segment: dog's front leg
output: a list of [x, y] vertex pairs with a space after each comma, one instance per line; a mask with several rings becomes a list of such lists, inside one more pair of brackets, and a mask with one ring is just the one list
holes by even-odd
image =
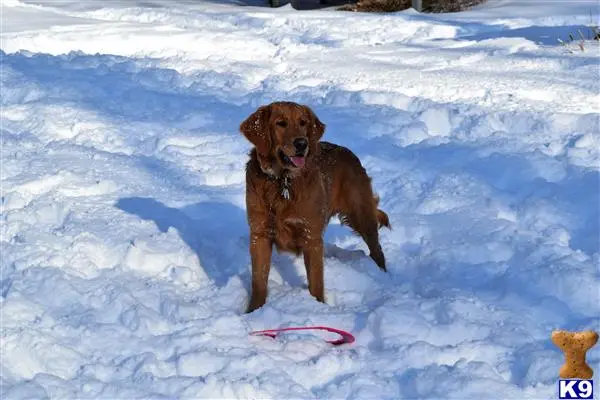
[[323, 268], [324, 256], [323, 241], [321, 240], [308, 242], [303, 251], [305, 266], [307, 274], [309, 290], [310, 294], [316, 298], [319, 302], [325, 302], [324, 295], [324, 283]]
[[251, 298], [247, 310], [248, 313], [264, 305], [266, 301], [271, 260], [272, 248], [272, 241], [269, 237], [256, 234], [252, 234], [251, 237], [250, 249], [252, 266], [252, 289]]

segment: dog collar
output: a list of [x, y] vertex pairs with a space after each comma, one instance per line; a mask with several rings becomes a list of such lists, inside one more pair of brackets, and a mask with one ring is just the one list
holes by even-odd
[[281, 186], [282, 191], [281, 192], [282, 195], [285, 200], [289, 200], [290, 198], [290, 190], [289, 192], [290, 186], [290, 179], [288, 175], [284, 172], [284, 174], [281, 179], [282, 179]]
[[286, 200], [290, 200], [290, 195], [291, 179], [288, 173], [284, 171], [281, 176], [275, 175], [271, 169], [267, 170], [263, 169], [263, 173], [267, 174], [268, 179], [274, 181], [280, 181], [281, 193], [282, 197]]
[[265, 167], [261, 161], [260, 157], [257, 158], [259, 167], [263, 173], [267, 176], [269, 180], [276, 181], [280, 181], [281, 193], [282, 197], [286, 200], [290, 199], [291, 178], [287, 170], [283, 170], [283, 172], [279, 176], [275, 174], [275, 172], [271, 166]]

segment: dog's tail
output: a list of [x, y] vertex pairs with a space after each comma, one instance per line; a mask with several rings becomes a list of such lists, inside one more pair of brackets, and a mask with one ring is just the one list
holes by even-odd
[[383, 211], [379, 209], [377, 211], [377, 220], [380, 228], [384, 226], [391, 230], [391, 225], [388, 218], [387, 214]]
[[379, 228], [384, 227], [386, 227], [391, 230], [391, 224], [390, 224], [388, 215], [383, 211], [382, 210], [377, 208], [377, 207], [379, 203], [379, 198], [378, 196], [374, 196], [376, 208], [376, 217], [378, 222]]

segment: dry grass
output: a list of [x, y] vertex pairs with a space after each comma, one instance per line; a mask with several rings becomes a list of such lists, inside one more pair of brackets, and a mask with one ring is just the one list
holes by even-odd
[[558, 42], [563, 46], [568, 53], [575, 53], [574, 49], [578, 49], [582, 52], [586, 52], [586, 43], [589, 41], [600, 41], [600, 27], [591, 24], [585, 32], [581, 30], [577, 30], [577, 34], [570, 33], [566, 39], [557, 38]]
[[482, 3], [487, 0], [423, 0], [423, 11], [426, 12], [436, 13], [457, 12], [466, 10], [474, 6]]
[[[412, 4], [412, 0], [358, 0], [356, 3], [347, 5], [340, 8], [340, 10], [362, 12], [390, 12], [401, 11], [410, 8]], [[463, 11], [478, 4], [485, 2], [487, 0], [423, 0], [423, 11], [436, 13], [447, 12], [454, 12]]]
[[357, 3], [344, 6], [339, 10], [362, 12], [392, 12], [399, 11], [407, 9], [411, 7], [411, 0], [359, 0]]

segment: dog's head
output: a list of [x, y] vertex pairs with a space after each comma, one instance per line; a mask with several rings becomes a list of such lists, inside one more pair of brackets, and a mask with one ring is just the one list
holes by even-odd
[[261, 167], [265, 171], [271, 171], [278, 176], [282, 171], [287, 170], [293, 173], [299, 173], [313, 155], [317, 154], [318, 142], [325, 130], [325, 125], [320, 121], [309, 107], [291, 102], [276, 102], [259, 108], [241, 124], [240, 129], [246, 138], [255, 146]]

